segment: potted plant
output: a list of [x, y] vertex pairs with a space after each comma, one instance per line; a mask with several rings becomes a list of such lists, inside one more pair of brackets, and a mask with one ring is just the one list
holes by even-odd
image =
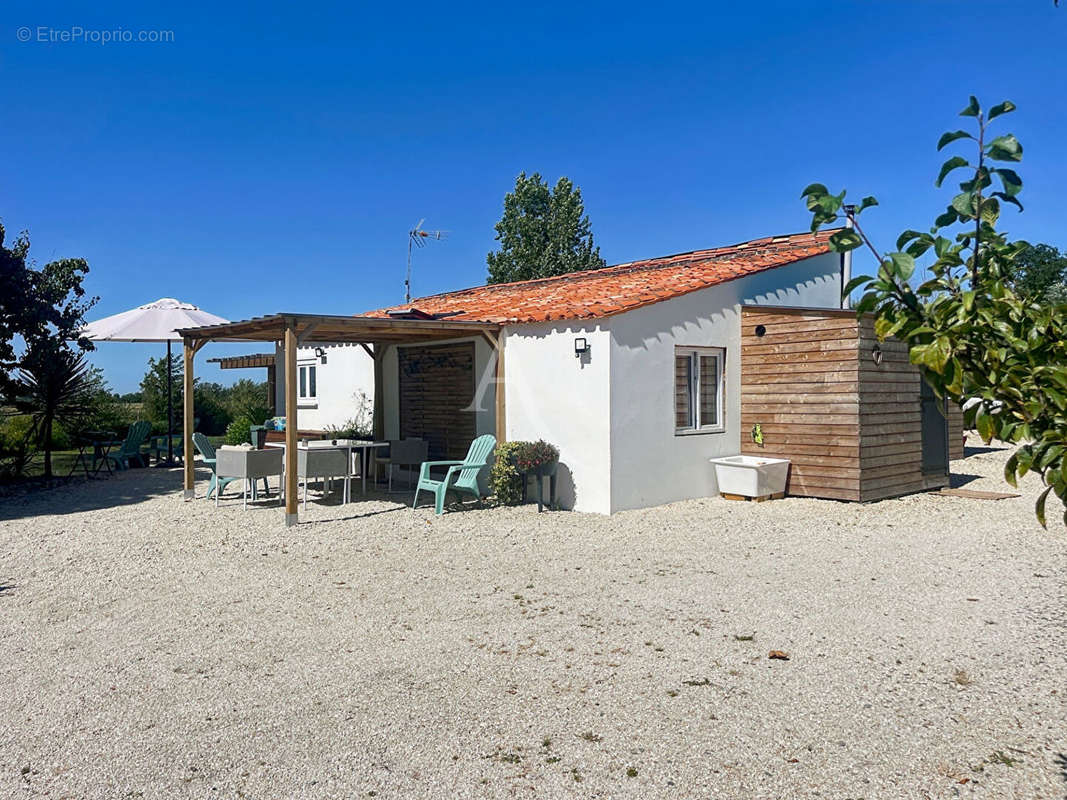
[[526, 442], [520, 443], [513, 453], [512, 458], [516, 468], [520, 472], [539, 477], [553, 476], [558, 468], [559, 452], [556, 447], [542, 440], [534, 442]]

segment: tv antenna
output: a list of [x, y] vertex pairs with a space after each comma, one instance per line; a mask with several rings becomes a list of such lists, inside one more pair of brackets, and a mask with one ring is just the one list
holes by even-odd
[[407, 266], [405, 285], [405, 303], [410, 302], [411, 296], [410, 284], [412, 269], [412, 257], [413, 247], [421, 248], [425, 246], [427, 240], [441, 240], [446, 238], [448, 232], [440, 230], [427, 231], [421, 228], [426, 219], [421, 219], [408, 233]]

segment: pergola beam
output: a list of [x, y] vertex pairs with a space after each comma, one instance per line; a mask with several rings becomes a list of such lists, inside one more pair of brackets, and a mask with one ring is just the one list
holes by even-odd
[[419, 338], [428, 339], [455, 338], [500, 330], [498, 324], [463, 320], [429, 320], [368, 317], [280, 314], [235, 322], [182, 330], [183, 335], [197, 340], [246, 341], [276, 341], [282, 339], [289, 320], [300, 329], [300, 343], [372, 343], [378, 341], [412, 341]]

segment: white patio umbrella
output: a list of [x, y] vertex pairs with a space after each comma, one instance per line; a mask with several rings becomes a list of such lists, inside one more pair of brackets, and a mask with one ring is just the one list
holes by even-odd
[[78, 334], [94, 341], [137, 342], [167, 342], [168, 428], [168, 463], [173, 463], [171, 438], [173, 434], [172, 382], [172, 364], [171, 343], [182, 340], [176, 331], [180, 329], [224, 323], [228, 320], [202, 310], [197, 306], [171, 298], [162, 298], [153, 302], [87, 324]]

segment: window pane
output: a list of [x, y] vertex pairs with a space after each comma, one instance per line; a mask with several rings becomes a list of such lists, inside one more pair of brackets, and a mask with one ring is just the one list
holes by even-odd
[[689, 355], [676, 356], [675, 377], [675, 397], [676, 429], [695, 427], [694, 410], [691, 400], [692, 370], [693, 361]]
[[310, 388], [308, 396], [312, 398], [316, 398], [316, 377], [317, 369], [314, 365], [307, 368], [309, 375], [309, 382]]
[[700, 403], [700, 423], [702, 427], [718, 425], [719, 397], [719, 358], [714, 355], [700, 355], [700, 387], [699, 391]]
[[301, 367], [298, 369], [299, 379], [299, 391], [298, 393], [299, 397], [306, 397], [306, 375], [307, 367]]

